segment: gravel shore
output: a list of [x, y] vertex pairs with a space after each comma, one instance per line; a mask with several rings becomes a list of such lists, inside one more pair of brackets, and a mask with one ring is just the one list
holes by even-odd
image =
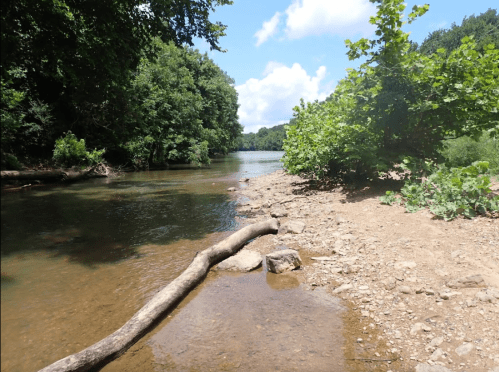
[[339, 187], [320, 190], [307, 180], [278, 171], [272, 174], [251, 179], [247, 182], [241, 182], [236, 192], [239, 202], [238, 212], [250, 223], [276, 216], [282, 225], [294, 220], [305, 223], [305, 230], [297, 235], [283, 230], [276, 236], [261, 237], [244, 248], [259, 251], [264, 254], [283, 247], [297, 249], [304, 258], [304, 266], [298, 274], [306, 290], [324, 287], [331, 295], [341, 297], [351, 310], [345, 317], [345, 355], [355, 371], [440, 371], [499, 372], [499, 219], [480, 217], [470, 220], [460, 218], [450, 222], [435, 219], [427, 210], [408, 215], [403, 207], [382, 205], [377, 198], [384, 193], [383, 186], [369, 187], [359, 190], [345, 190]]

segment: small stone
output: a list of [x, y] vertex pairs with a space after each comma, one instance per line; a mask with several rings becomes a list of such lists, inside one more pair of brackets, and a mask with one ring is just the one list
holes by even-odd
[[440, 298], [445, 299], [443, 300], [447, 300], [462, 294], [459, 292], [449, 292], [445, 291], [440, 293]]
[[495, 302], [495, 297], [494, 297], [490, 295], [485, 292], [478, 292], [475, 296], [479, 301], [484, 302], [488, 302], [492, 303]]
[[357, 265], [350, 265], [346, 264], [348, 265], [344, 265], [342, 272], [345, 274], [356, 273], [361, 269], [361, 266]]
[[466, 303], [467, 307], [475, 307], [477, 306], [476, 302], [470, 299], [469, 299], [465, 301], [467, 302]]
[[486, 291], [487, 294], [497, 299], [499, 299], [499, 290], [495, 288], [487, 288]]
[[317, 257], [311, 257], [312, 260], [319, 261], [331, 261], [335, 260], [335, 257], [331, 256], [321, 256]]
[[450, 288], [455, 288], [453, 289], [462, 288], [474, 288], [481, 287], [485, 286], [485, 282], [483, 278], [480, 274], [464, 277], [451, 281], [448, 282], [447, 285]]
[[423, 330], [424, 323], [415, 323], [412, 327], [410, 331], [411, 336], [412, 335], [415, 335]]
[[412, 290], [409, 286], [401, 286], [397, 287], [398, 292], [405, 294], [411, 294], [413, 293]]
[[444, 354], [443, 350], [439, 348], [437, 348], [432, 354], [430, 357], [431, 360], [434, 361], [435, 361], [442, 357]]
[[473, 344], [471, 343], [465, 343], [455, 349], [455, 351], [459, 356], [463, 356], [469, 354], [474, 348]]
[[436, 292], [432, 289], [426, 289], [425, 291], [426, 295], [434, 295], [435, 293]]
[[248, 178], [241, 178], [239, 181], [239, 182], [244, 183], [249, 182], [250, 179]]
[[277, 218], [283, 217], [287, 217], [288, 215], [288, 213], [283, 207], [277, 206], [273, 208], [270, 213], [272, 217]]
[[354, 241], [358, 238], [356, 237], [352, 234], [344, 234], [346, 235], [342, 235], [338, 238], [344, 241]]
[[348, 221], [342, 216], [338, 215], [335, 218], [335, 219], [338, 225], [339, 224], [344, 223]]
[[416, 267], [417, 265], [417, 263], [413, 261], [403, 261], [395, 263], [394, 268], [398, 270], [405, 269], [412, 269]]
[[432, 365], [421, 363], [415, 367], [415, 372], [452, 372], [452, 371], [440, 365]]
[[394, 277], [390, 277], [382, 281], [383, 284], [386, 290], [391, 290], [395, 288], [396, 286], [396, 280]]
[[231, 187], [227, 188], [227, 191], [232, 192], [236, 191], [236, 187]]
[[353, 289], [353, 285], [349, 283], [347, 283], [340, 286], [333, 290], [333, 294], [336, 294], [341, 293], [348, 290]]
[[272, 272], [278, 274], [287, 271], [293, 270], [301, 266], [302, 262], [301, 258], [296, 250], [288, 249], [277, 251], [266, 255], [266, 262], [268, 270]]
[[279, 229], [279, 233], [282, 234], [290, 233], [295, 234], [299, 234], [303, 233], [304, 229], [305, 229], [306, 225], [304, 222], [300, 221], [288, 221], [282, 225]]
[[436, 347], [440, 346], [443, 343], [444, 339], [443, 337], [434, 337], [429, 344], [429, 346]]

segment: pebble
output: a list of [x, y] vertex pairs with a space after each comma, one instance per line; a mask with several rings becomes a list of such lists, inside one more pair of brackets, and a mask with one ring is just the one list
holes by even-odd
[[471, 343], [464, 343], [455, 349], [455, 351], [459, 356], [463, 356], [468, 354], [474, 349], [474, 345]]

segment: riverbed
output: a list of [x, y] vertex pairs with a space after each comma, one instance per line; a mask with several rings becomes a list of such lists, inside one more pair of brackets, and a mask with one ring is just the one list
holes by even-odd
[[[188, 265], [196, 253], [220, 241], [245, 224], [245, 215], [237, 215], [236, 206], [239, 201], [227, 188], [244, 186], [237, 181], [242, 177], [257, 177], [281, 169], [280, 152], [242, 152], [215, 159], [207, 168], [129, 173], [114, 179], [95, 179], [67, 185], [50, 186], [14, 193], [3, 193], [1, 207], [2, 224], [1, 229], [1, 337], [2, 371], [36, 371], [69, 354], [77, 352], [105, 337], [120, 327], [158, 291], [181, 273]], [[318, 292], [304, 291], [297, 280], [280, 280], [262, 268], [248, 274], [232, 274], [213, 272], [180, 305], [122, 357], [102, 369], [107, 371], [276, 370], [330, 370], [343, 371], [341, 307], [338, 301]]]

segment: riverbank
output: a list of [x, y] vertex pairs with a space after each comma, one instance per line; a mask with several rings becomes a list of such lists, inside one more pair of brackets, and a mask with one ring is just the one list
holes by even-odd
[[345, 317], [345, 355], [354, 370], [379, 371], [414, 371], [417, 365], [441, 365], [451, 371], [486, 372], [499, 371], [499, 220], [481, 217], [470, 220], [460, 218], [449, 222], [434, 219], [429, 211], [407, 214], [403, 207], [382, 205], [378, 199], [391, 186], [381, 184], [352, 192], [339, 187], [320, 191], [307, 180], [278, 171], [272, 174], [251, 179], [248, 184], [242, 184], [237, 193], [240, 198], [239, 213], [248, 217], [249, 223], [266, 219], [271, 215], [278, 216], [281, 224], [291, 220], [303, 221], [307, 226], [302, 234], [281, 234], [261, 238], [249, 244], [247, 248], [266, 253], [283, 246], [299, 250], [303, 256], [309, 257], [299, 275], [307, 291], [323, 286], [331, 295], [342, 297], [351, 310]]

